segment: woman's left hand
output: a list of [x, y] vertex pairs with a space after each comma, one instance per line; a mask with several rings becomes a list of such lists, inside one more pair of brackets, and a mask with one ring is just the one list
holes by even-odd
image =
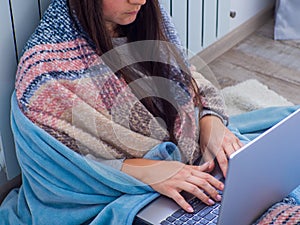
[[213, 169], [214, 165], [214, 158], [216, 158], [219, 165], [223, 173], [224, 177], [226, 177], [228, 166], [228, 159], [230, 155], [243, 146], [243, 144], [222, 122], [218, 116], [208, 115], [200, 119], [200, 148], [202, 152], [204, 160], [207, 162], [210, 162], [211, 168], [209, 169]]

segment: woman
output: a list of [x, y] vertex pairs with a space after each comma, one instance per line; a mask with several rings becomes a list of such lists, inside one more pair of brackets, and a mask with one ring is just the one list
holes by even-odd
[[[32, 132], [23, 128], [26, 119], [18, 120], [21, 116], [14, 107], [14, 127], [16, 140], [22, 139], [25, 143], [18, 143], [19, 159], [23, 174], [23, 185], [19, 193], [18, 200], [32, 216], [21, 212], [17, 219], [6, 212], [12, 222], [20, 219], [30, 223], [44, 224], [51, 218], [51, 224], [62, 223], [67, 224], [92, 223], [131, 224], [132, 216], [121, 222], [114, 218], [109, 220], [108, 213], [117, 209], [110, 204], [121, 201], [125, 194], [144, 195], [154, 190], [173, 199], [187, 212], [194, 212], [192, 208], [181, 195], [182, 190], [190, 192], [209, 205], [222, 200], [217, 190], [223, 190], [224, 185], [208, 173], [213, 170], [215, 157], [225, 177], [228, 157], [243, 145], [226, 126], [227, 120], [222, 99], [214, 87], [197, 73], [191, 71], [182, 50], [178, 48], [179, 42], [174, 28], [168, 16], [160, 6], [157, 0], [54, 0], [39, 26], [27, 44], [17, 72], [16, 89], [16, 97], [18, 105], [22, 112], [34, 125], [30, 125], [39, 135], [33, 136]], [[200, 155], [205, 163], [198, 166], [191, 166]], [[51, 213], [59, 213], [56, 219], [50, 217]], [[85, 193], [93, 193], [94, 199], [87, 197]], [[151, 195], [143, 204], [148, 202], [156, 196]], [[50, 138], [35, 126], [51, 135]], [[53, 164], [59, 169], [56, 176]], [[36, 212], [44, 207], [44, 214]], [[132, 181], [129, 177], [135, 177], [138, 181]], [[65, 151], [61, 144], [70, 148]], [[118, 170], [130, 175], [128, 178]], [[153, 190], [148, 189], [143, 184], [149, 185]], [[192, 78], [192, 74], [197, 75], [198, 79]], [[91, 168], [99, 172], [95, 175]], [[48, 151], [48, 146], [55, 150]], [[140, 204], [135, 210], [144, 206]], [[60, 211], [58, 205], [65, 209]], [[13, 203], [8, 199], [6, 204]]]
[[[165, 25], [161, 16], [158, 1], [117, 1], [113, 0], [95, 1], [76, 1], [70, 0], [69, 4], [73, 20], [80, 22], [75, 25], [88, 37], [85, 37], [91, 44], [97, 55], [102, 57], [110, 68], [115, 68], [118, 54], [109, 54], [108, 51], [112, 50], [114, 46], [112, 41], [122, 41], [130, 43], [143, 40], [151, 40], [170, 41], [163, 31]], [[162, 164], [172, 164], [174, 171], [179, 170], [175, 176], [157, 183], [152, 180], [145, 182], [152, 186], [155, 190], [172, 198], [181, 206], [186, 210], [191, 212], [192, 209], [180, 194], [181, 189], [191, 192], [208, 204], [214, 204], [214, 201], [220, 201], [221, 199], [216, 189], [223, 190], [223, 184], [205, 172], [213, 167], [208, 164], [201, 167], [196, 167], [180, 163], [168, 162]], [[218, 151], [219, 145], [223, 149], [216, 155], [225, 176], [227, 167], [227, 157], [242, 145], [239, 141], [224, 125], [225, 116], [221, 99], [220, 104], [216, 110], [211, 109], [201, 116], [200, 123], [202, 148], [208, 148], [212, 152]], [[198, 88], [192, 78], [188, 69], [181, 69], [185, 73], [180, 73], [176, 68], [170, 69], [171, 65], [164, 65], [158, 62], [145, 63], [137, 63], [133, 69], [129, 66], [122, 68], [116, 72], [122, 82], [129, 84], [133, 81], [146, 76], [151, 77], [157, 76], [170, 80], [180, 79], [181, 84], [185, 84], [195, 98], [199, 98], [199, 93]], [[166, 141], [178, 142], [178, 137], [176, 137], [175, 122], [177, 116], [172, 105], [176, 104], [175, 98], [171, 96], [173, 100], [171, 105], [159, 99], [150, 97], [142, 100], [143, 105], [153, 114], [157, 117], [163, 118], [167, 125], [167, 129], [170, 137]], [[126, 157], [116, 157], [124, 160], [121, 170], [141, 180], [145, 172], [151, 177], [155, 178], [155, 173], [151, 174], [154, 168], [148, 166], [158, 162], [139, 158], [136, 160], [137, 154], [131, 153], [134, 156]], [[36, 121], [39, 119], [33, 117], [36, 112], [42, 113], [41, 104], [36, 104], [38, 107], [30, 107], [24, 106], [26, 115], [33, 121], [43, 126], [47, 126], [46, 130], [53, 129], [43, 121]], [[20, 74], [17, 81], [17, 94], [21, 103], [24, 88], [20, 88], [24, 83]], [[143, 85], [139, 90], [133, 90], [137, 96], [139, 91], [142, 92], [146, 89]], [[212, 147], [208, 146], [209, 138], [215, 139]], [[185, 161], [193, 162], [194, 158], [186, 156]], [[200, 99], [196, 99], [195, 102], [200, 109]], [[131, 169], [132, 166], [141, 166], [139, 170]], [[180, 55], [173, 50], [174, 53], [178, 55], [176, 60], [182, 60]], [[212, 123], [218, 133], [211, 130]], [[143, 51], [147, 51], [146, 46], [143, 46]], [[202, 190], [202, 189], [210, 195], [208, 197]], [[140, 67], [140, 71], [136, 71], [136, 67]], [[109, 55], [110, 57], [103, 57], [103, 55]], [[197, 132], [195, 128], [192, 135]], [[200, 155], [196, 152], [194, 157]], [[194, 114], [190, 117], [194, 120]], [[159, 167], [165, 166], [159, 163]], [[194, 126], [194, 122], [189, 125]], [[95, 9], [91, 12], [90, 13], [90, 9]], [[187, 105], [192, 103], [188, 101]], [[194, 151], [200, 152], [200, 149]], [[52, 109], [47, 106], [48, 110]], [[42, 101], [46, 101], [44, 97]], [[221, 114], [218, 116], [219, 110]], [[207, 95], [211, 93], [204, 93]]]
[[[128, 1], [111, 1], [105, 0], [101, 2], [103, 14], [98, 11], [95, 12], [96, 15], [91, 17], [86, 10], [91, 7], [96, 9], [101, 7], [100, 1], [81, 3], [77, 1], [70, 1], [70, 5], [76, 14], [81, 24], [95, 43], [97, 52], [100, 56], [113, 48], [110, 38], [127, 37], [127, 41], [131, 42], [145, 40], [152, 40], [169, 41], [163, 32], [162, 23], [159, 6], [157, 1], [136, 0]], [[221, 183], [205, 173], [209, 166], [208, 164], [202, 167], [184, 166], [179, 163], [173, 166], [175, 171], [180, 166], [178, 173], [171, 177], [158, 183], [151, 181], [146, 182], [159, 192], [172, 198], [187, 211], [192, 212], [193, 210], [179, 193], [182, 190], [192, 192], [203, 201], [208, 204], [214, 204], [212, 198], [216, 201], [222, 200], [216, 189], [224, 189]], [[240, 142], [224, 125], [223, 121], [215, 115], [207, 115], [200, 118], [200, 128], [203, 134], [200, 137], [200, 143], [208, 143], [210, 137], [221, 143], [215, 143], [210, 150], [214, 152], [221, 146], [222, 150], [216, 155], [219, 161], [225, 176], [227, 168], [227, 162], [226, 158], [241, 146]], [[122, 168], [123, 171], [143, 181], [143, 174], [147, 173], [149, 177], [155, 177], [155, 172], [152, 165], [158, 162], [139, 158], [137, 159], [125, 159]], [[151, 103], [145, 102], [144, 104], [155, 114], [164, 118], [166, 114], [169, 115], [170, 106], [162, 104], [163, 106], [162, 112], [155, 113]], [[191, 78], [191, 74], [184, 74], [188, 87], [194, 91], [193, 96], [199, 96], [198, 89]], [[147, 76], [153, 76], [157, 74], [164, 74], [157, 62], [153, 62], [152, 70], [147, 71]], [[168, 131], [174, 127], [175, 118], [171, 118], [169, 122], [167, 119]], [[133, 80], [131, 76], [124, 71], [124, 80], [128, 83]], [[219, 133], [211, 132], [211, 125], [218, 126], [215, 128]], [[103, 37], [108, 37], [107, 44], [99, 38]], [[202, 189], [206, 191], [211, 197], [211, 198], [203, 193]], [[166, 74], [168, 79], [172, 79], [171, 74]], [[93, 22], [93, 17], [100, 19], [97, 21]], [[133, 168], [137, 166], [142, 167], [138, 170]], [[220, 118], [225, 118], [225, 115], [221, 115]], [[163, 167], [162, 162], [158, 167]], [[201, 146], [204, 148], [209, 146]], [[147, 70], [147, 64], [145, 69]]]

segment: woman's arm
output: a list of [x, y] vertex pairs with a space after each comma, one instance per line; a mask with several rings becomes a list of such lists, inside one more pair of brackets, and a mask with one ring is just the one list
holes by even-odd
[[228, 157], [237, 150], [244, 145], [240, 141], [226, 126], [228, 123], [228, 116], [225, 109], [226, 108], [224, 99], [219, 91], [211, 82], [206, 79], [199, 73], [195, 71], [195, 68], [192, 68], [192, 74], [199, 88], [200, 93], [201, 97], [201, 101], [203, 108], [200, 112], [200, 148], [203, 155], [204, 161], [209, 161], [211, 166], [211, 170], [214, 166], [214, 159], [216, 158], [224, 176], [226, 176], [228, 165]]
[[122, 171], [134, 177], [151, 186], [155, 190], [165, 196], [172, 198], [181, 207], [188, 212], [193, 212], [193, 208], [189, 205], [180, 193], [182, 191], [188, 192], [194, 195], [208, 205], [213, 205], [217, 201], [221, 201], [221, 197], [218, 193], [216, 189], [223, 190], [224, 186], [222, 182], [219, 181], [208, 173], [209, 171], [209, 163], [199, 166], [186, 165], [177, 161], [160, 161], [144, 159], [126, 159], [123, 164]]
[[227, 125], [228, 121], [228, 116], [226, 112], [226, 108], [224, 99], [219, 90], [208, 80], [201, 74], [200, 73], [195, 71], [197, 69], [193, 67], [191, 68], [192, 75], [196, 82], [199, 88], [199, 91], [201, 102], [203, 108], [200, 112], [200, 118], [201, 118], [207, 115], [214, 115], [220, 118], [225, 125]]

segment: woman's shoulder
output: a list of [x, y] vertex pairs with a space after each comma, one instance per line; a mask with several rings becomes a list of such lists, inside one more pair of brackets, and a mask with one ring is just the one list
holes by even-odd
[[66, 1], [58, 0], [54, 0], [56, 1], [52, 1], [42, 18], [39, 24], [32, 35], [31, 35], [29, 39], [24, 47], [23, 52], [24, 52], [38, 45], [57, 44], [66, 42], [73, 41], [79, 37], [80, 35], [78, 31], [75, 27], [68, 8]]
[[91, 47], [91, 46], [76, 27], [70, 14], [65, 0], [54, 0], [50, 5], [40, 22], [40, 23], [25, 45], [22, 56], [19, 61], [16, 77], [16, 84], [17, 96], [22, 104], [27, 105], [34, 93], [54, 81], [65, 80], [73, 80], [81, 76], [88, 67], [90, 62], [96, 57], [96, 53]]

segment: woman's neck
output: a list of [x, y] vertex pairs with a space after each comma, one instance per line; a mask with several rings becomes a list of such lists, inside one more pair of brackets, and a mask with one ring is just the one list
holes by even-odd
[[116, 23], [108, 22], [106, 22], [106, 27], [109, 33], [109, 34], [112, 38], [119, 37], [118, 26]]

